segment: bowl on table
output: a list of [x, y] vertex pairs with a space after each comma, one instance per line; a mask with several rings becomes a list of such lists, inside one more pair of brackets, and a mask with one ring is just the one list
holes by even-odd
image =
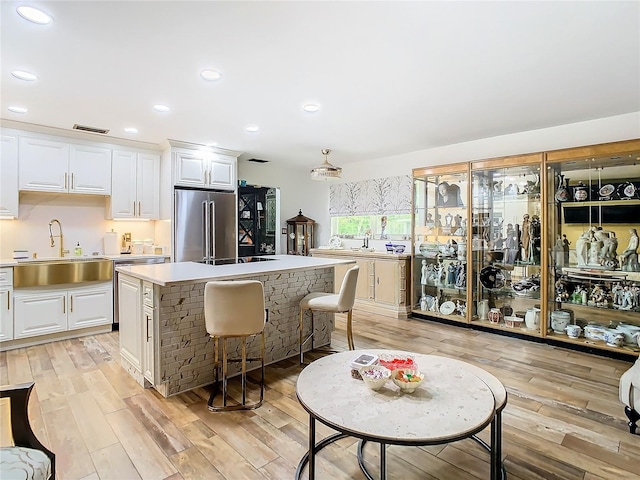
[[401, 392], [406, 393], [413, 393], [421, 384], [425, 375], [416, 370], [410, 369], [396, 369], [393, 373], [391, 378], [394, 384], [398, 386]]
[[385, 367], [380, 365], [372, 365], [359, 368], [359, 372], [366, 386], [370, 389], [375, 391], [381, 388], [387, 382], [391, 375], [391, 371]]

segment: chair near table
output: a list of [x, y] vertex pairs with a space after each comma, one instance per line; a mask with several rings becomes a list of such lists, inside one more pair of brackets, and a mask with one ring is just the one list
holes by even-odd
[[[208, 409], [213, 412], [255, 409], [262, 405], [264, 396], [264, 376], [265, 339], [264, 330], [266, 321], [264, 295], [264, 289], [261, 282], [254, 280], [242, 280], [240, 281], [212, 281], [205, 284], [204, 301], [205, 322], [207, 331], [214, 340], [214, 366], [215, 384], [208, 402]], [[241, 364], [242, 400], [240, 404], [227, 405], [228, 362]], [[248, 403], [246, 398], [247, 362], [261, 361], [260, 393], [258, 402]], [[260, 336], [260, 357], [247, 357], [247, 338]], [[228, 358], [227, 339], [239, 339], [241, 343], [241, 358]], [[221, 358], [222, 406], [214, 405], [214, 399], [218, 392], [220, 364], [220, 342], [222, 346]]]
[[[300, 318], [299, 333], [300, 363], [304, 364], [304, 345], [311, 339], [311, 350], [315, 349], [313, 341], [314, 335], [314, 311], [334, 313], [347, 313], [347, 338], [349, 350], [355, 350], [352, 328], [352, 311], [355, 300], [356, 288], [359, 268], [356, 264], [347, 271], [341, 285], [339, 293], [335, 294], [322, 292], [312, 292], [305, 296], [300, 303]], [[311, 332], [305, 339], [303, 334], [304, 320], [304, 312], [309, 309], [311, 320]]]
[[4, 479], [19, 478], [27, 478], [33, 480], [55, 480], [55, 454], [49, 450], [38, 440], [33, 431], [28, 418], [28, 403], [35, 382], [23, 383], [25, 384], [9, 385], [0, 387], [0, 398], [9, 398], [10, 423], [3, 417], [3, 428], [10, 427], [13, 445], [0, 448], [0, 478]]

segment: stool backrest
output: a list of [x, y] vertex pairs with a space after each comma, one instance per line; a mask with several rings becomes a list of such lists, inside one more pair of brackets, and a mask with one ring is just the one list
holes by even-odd
[[252, 335], [263, 331], [265, 323], [265, 313], [264, 292], [262, 282], [255, 280], [245, 280], [241, 281], [212, 281], [205, 284], [204, 301], [204, 308], [206, 328], [208, 333], [213, 336], [229, 336]]
[[347, 271], [343, 280], [338, 296], [337, 311], [344, 312], [348, 311], [352, 309], [355, 301], [356, 288], [359, 268], [356, 264]]

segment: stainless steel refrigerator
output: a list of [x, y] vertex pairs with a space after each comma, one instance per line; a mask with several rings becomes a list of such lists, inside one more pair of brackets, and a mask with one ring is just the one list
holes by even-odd
[[213, 264], [218, 259], [237, 259], [237, 216], [236, 196], [235, 192], [223, 192], [174, 188], [173, 244], [173, 262], [193, 261]]

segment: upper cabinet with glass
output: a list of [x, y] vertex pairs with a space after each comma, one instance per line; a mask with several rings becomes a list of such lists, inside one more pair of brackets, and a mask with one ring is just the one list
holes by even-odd
[[520, 329], [529, 334], [540, 334], [540, 318], [541, 268], [543, 261], [543, 222], [541, 182], [542, 153], [472, 162], [471, 233], [471, 271], [473, 304], [475, 308], [472, 320], [497, 328]]
[[603, 348], [616, 349], [637, 346], [640, 329], [640, 264], [638, 260], [638, 231], [640, 227], [640, 141], [635, 140], [556, 151], [547, 153], [548, 226], [549, 264], [548, 309], [550, 320], [547, 335], [564, 340], [587, 343]]
[[467, 245], [469, 194], [469, 163], [463, 163], [433, 168], [417, 169], [413, 170], [414, 191], [413, 228], [414, 232], [413, 283], [412, 301], [413, 305], [413, 312], [463, 322], [467, 322]]

